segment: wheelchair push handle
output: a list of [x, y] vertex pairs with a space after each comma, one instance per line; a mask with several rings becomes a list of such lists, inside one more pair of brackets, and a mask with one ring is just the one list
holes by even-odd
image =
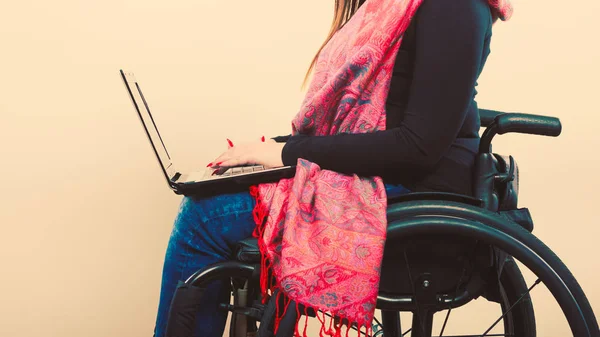
[[556, 137], [560, 135], [562, 130], [562, 126], [560, 120], [554, 117], [521, 113], [508, 113], [492, 110], [480, 109], [480, 118], [482, 126], [487, 127], [481, 138], [479, 153], [490, 152], [491, 142], [493, 137], [498, 134], [513, 133], [518, 133]]
[[500, 115], [495, 118], [496, 129], [498, 134], [513, 133], [520, 133], [555, 137], [559, 136], [562, 130], [561, 122], [558, 118], [546, 116], [518, 113], [512, 113], [508, 114]]

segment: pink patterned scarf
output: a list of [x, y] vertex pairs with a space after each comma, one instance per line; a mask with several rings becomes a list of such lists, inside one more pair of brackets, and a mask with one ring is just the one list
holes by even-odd
[[[370, 328], [376, 304], [382, 258], [386, 234], [386, 192], [381, 178], [346, 175], [322, 169], [316, 164], [299, 159], [295, 177], [251, 188], [251, 192], [258, 202], [254, 212], [257, 227], [255, 232], [263, 259], [261, 283], [264, 293], [279, 289], [286, 295], [286, 299], [355, 323]], [[385, 129], [386, 121], [385, 106], [395, 59], [401, 43], [403, 34], [423, 0], [368, 0], [358, 10], [347, 24], [338, 31], [323, 49], [318, 58], [313, 78], [299, 112], [292, 123], [293, 133], [319, 136], [346, 133], [366, 133]], [[488, 0], [496, 16], [505, 21], [512, 15], [512, 8], [508, 0]], [[323, 324], [322, 333], [339, 334], [341, 325], [336, 324], [334, 330], [324, 328], [324, 316], [318, 316]], [[270, 269], [273, 277], [267, 277]]]

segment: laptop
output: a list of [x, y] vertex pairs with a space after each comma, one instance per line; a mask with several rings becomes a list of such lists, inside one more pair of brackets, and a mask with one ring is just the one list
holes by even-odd
[[151, 113], [147, 102], [133, 73], [120, 70], [121, 75], [127, 90], [160, 165], [169, 186], [176, 194], [190, 195], [188, 194], [217, 194], [232, 191], [242, 191], [253, 185], [270, 182], [274, 182], [284, 178], [294, 177], [296, 166], [287, 166], [276, 168], [267, 168], [257, 165], [216, 169], [208, 168], [195, 172], [185, 173], [178, 171], [173, 163]]

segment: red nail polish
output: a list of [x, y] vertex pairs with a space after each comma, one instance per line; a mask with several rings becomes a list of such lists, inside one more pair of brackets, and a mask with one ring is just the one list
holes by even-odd
[[262, 136], [261, 140], [263, 141], [261, 142], [265, 142], [265, 136]]
[[208, 167], [212, 167], [213, 165], [213, 163], [210, 163], [206, 166]]
[[227, 141], [230, 147], [233, 147], [234, 145], [231, 140], [227, 139]]
[[219, 162], [215, 164], [217, 165], [215, 166], [219, 166], [224, 162]]

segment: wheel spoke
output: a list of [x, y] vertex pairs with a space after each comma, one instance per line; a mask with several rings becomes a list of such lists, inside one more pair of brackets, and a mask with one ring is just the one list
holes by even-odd
[[[450, 306], [445, 317], [444, 322], [441, 329], [440, 333], [440, 337], [442, 337], [450, 315], [452, 308], [451, 306]], [[451, 305], [453, 301], [451, 301], [450, 304]], [[455, 299], [456, 295], [456, 293], [454, 297]]]
[[[445, 336], [448, 337], [481, 337], [481, 335], [453, 335], [451, 336]], [[509, 335], [501, 333], [497, 334], [486, 335], [490, 337], [507, 336], [512, 336], [514, 337], [514, 335]], [[439, 336], [437, 337], [441, 337], [443, 336]]]
[[440, 332], [440, 337], [443, 337], [443, 334], [449, 318], [450, 314], [452, 310], [452, 305], [456, 298], [460, 284], [465, 274], [467, 265], [465, 264], [463, 268], [462, 272], [455, 289], [454, 297], [452, 299], [449, 303], [449, 308], [444, 320], [444, 322]]
[[378, 325], [382, 326], [382, 323], [374, 316], [373, 318]]
[[495, 336], [487, 334], [509, 313], [519, 302], [521, 302], [524, 297], [530, 293], [532, 289], [540, 283], [542, 281], [538, 278], [531, 287], [529, 287], [527, 291], [519, 297], [519, 299], [512, 304], [510, 308], [497, 319], [481, 336], [481, 337], [490, 336]]
[[[514, 337], [514, 335], [510, 334], [489, 334], [486, 336], [493, 337], [503, 337], [501, 336], [510, 337]], [[450, 336], [445, 336], [448, 337], [481, 337], [481, 335], [452, 335]], [[409, 329], [401, 335], [403, 337], [409, 333], [412, 329]], [[443, 336], [439, 336], [437, 337], [441, 337]]]
[[418, 324], [420, 328], [422, 336], [423, 335], [425, 335], [425, 328], [422, 320], [420, 308], [417, 299], [415, 287], [410, 269], [410, 267], [406, 251], [406, 247], [403, 252], [404, 253], [404, 257], [407, 269], [407, 273], [409, 278], [410, 286], [411, 284], [411, 289], [414, 295], [415, 306], [416, 308], [416, 313], [413, 313], [413, 315], [417, 315]]

